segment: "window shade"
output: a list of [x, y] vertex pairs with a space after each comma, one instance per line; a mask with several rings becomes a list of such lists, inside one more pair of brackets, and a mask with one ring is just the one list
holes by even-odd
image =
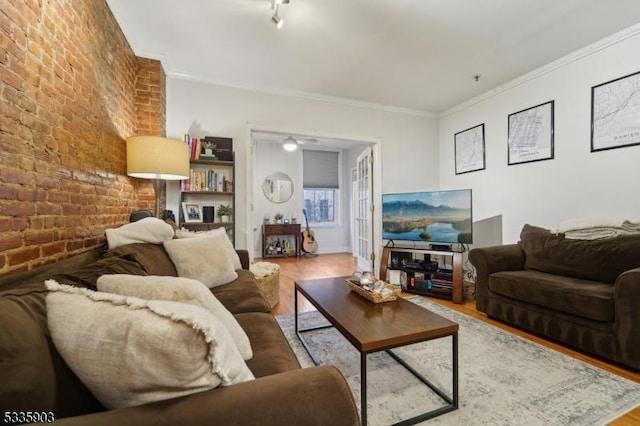
[[332, 188], [339, 189], [339, 167], [338, 163], [339, 153], [337, 152], [323, 151], [303, 150], [303, 188]]

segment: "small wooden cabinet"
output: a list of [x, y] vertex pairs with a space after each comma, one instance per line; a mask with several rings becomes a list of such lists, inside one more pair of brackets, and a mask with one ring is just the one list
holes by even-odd
[[300, 224], [263, 224], [262, 252], [263, 258], [286, 257], [299, 257], [300, 253], [300, 242], [301, 228]]
[[427, 296], [449, 299], [458, 304], [464, 303], [463, 271], [462, 264], [462, 253], [458, 252], [423, 249], [416, 249], [389, 247], [384, 247], [382, 255], [380, 273], [380, 279], [390, 282], [390, 271], [395, 271], [402, 277], [399, 283], [404, 291]]

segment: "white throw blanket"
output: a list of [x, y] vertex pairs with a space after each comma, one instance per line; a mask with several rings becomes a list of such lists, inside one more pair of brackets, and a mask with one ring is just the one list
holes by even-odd
[[172, 239], [174, 235], [173, 227], [164, 221], [153, 217], [148, 217], [135, 222], [126, 224], [118, 228], [108, 229], [105, 232], [109, 248], [110, 249], [120, 246], [135, 243], [150, 243], [159, 244]]
[[601, 239], [611, 238], [619, 236], [640, 233], [640, 221], [636, 222], [632, 222], [628, 220], [610, 219], [574, 219], [561, 223], [555, 231], [556, 234], [564, 234], [565, 238], [570, 239], [596, 240]]

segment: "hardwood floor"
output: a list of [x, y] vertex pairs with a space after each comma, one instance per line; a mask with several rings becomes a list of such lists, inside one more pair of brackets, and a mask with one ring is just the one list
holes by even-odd
[[[340, 253], [338, 254], [324, 254], [313, 257], [267, 259], [267, 261], [280, 265], [280, 301], [271, 312], [275, 315], [282, 315], [294, 312], [294, 283], [296, 279], [309, 279], [336, 276], [348, 276], [357, 269], [355, 259], [350, 253]], [[473, 317], [477, 319], [496, 326], [560, 352], [596, 366], [612, 373], [640, 383], [640, 374], [589, 356], [507, 325], [490, 319], [475, 309], [475, 301], [469, 300], [462, 304], [455, 304], [450, 301], [432, 298], [430, 300]], [[640, 425], [640, 407], [639, 407], [608, 424], [615, 426], [623, 426]], [[307, 311], [315, 309], [300, 296], [299, 305], [299, 311]], [[414, 296], [409, 293], [404, 296]]]

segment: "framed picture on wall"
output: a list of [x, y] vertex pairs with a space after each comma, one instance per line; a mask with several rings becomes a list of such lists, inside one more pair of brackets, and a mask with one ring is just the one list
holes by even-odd
[[553, 159], [554, 155], [554, 100], [508, 115], [508, 165], [511, 165]]
[[201, 209], [199, 204], [195, 203], [186, 202], [182, 202], [182, 205], [184, 220], [185, 223], [192, 223], [203, 222], [203, 218]]
[[455, 164], [455, 173], [456, 175], [485, 169], [485, 140], [484, 123], [454, 134]]
[[591, 152], [636, 145], [640, 145], [640, 70], [638, 72], [592, 87], [591, 92]]

